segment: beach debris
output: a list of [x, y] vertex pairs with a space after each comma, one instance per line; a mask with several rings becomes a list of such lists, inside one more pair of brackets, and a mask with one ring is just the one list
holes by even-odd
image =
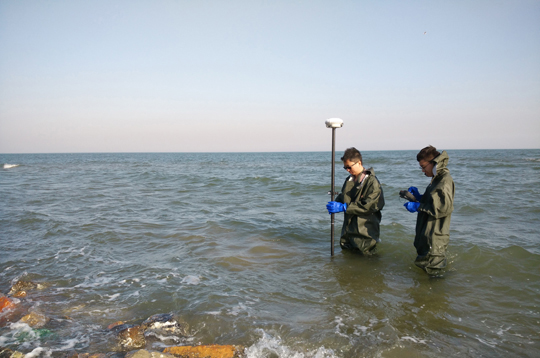
[[8, 310], [13, 309], [17, 306], [16, 305], [13, 301], [13, 300], [6, 296], [1, 293], [0, 294], [0, 313], [3, 313]]
[[108, 324], [107, 330], [111, 330], [116, 327], [120, 325], [126, 324], [122, 321], [118, 321], [113, 323], [109, 325]]
[[108, 325], [107, 330], [114, 332], [122, 349], [126, 349], [131, 350], [145, 347], [147, 343], [146, 339], [152, 336], [161, 340], [172, 340], [178, 342], [180, 336], [188, 336], [189, 325], [174, 314], [169, 313], [165, 314], [156, 314], [149, 317], [139, 325], [127, 324], [122, 321], [118, 321]]
[[35, 329], [30, 327], [26, 324], [26, 328], [23, 327], [19, 327], [20, 329], [15, 336], [17, 340], [22, 343], [27, 342], [35, 341], [37, 339], [41, 340], [44, 339], [53, 338], [57, 335], [52, 331], [48, 329], [43, 328]]
[[163, 353], [169, 353], [175, 355], [176, 357], [187, 358], [237, 358], [244, 357], [244, 347], [233, 345], [201, 345], [199, 346], [180, 346], [168, 347], [164, 349]]
[[63, 313], [67, 315], [72, 314], [75, 312], [79, 311], [86, 307], [86, 304], [80, 304], [78, 305], [64, 309], [63, 312]]
[[140, 350], [128, 352], [125, 356], [125, 358], [176, 358], [174, 355], [155, 351], [149, 351], [142, 349]]
[[4, 326], [8, 323], [16, 321], [26, 313], [27, 313], [27, 307], [21, 303], [19, 299], [15, 298], [11, 298], [0, 293], [0, 327]]
[[8, 294], [14, 297], [20, 298], [26, 296], [28, 291], [36, 289], [42, 289], [43, 285], [32, 282], [31, 281], [19, 280], [12, 286]]
[[65, 358], [78, 358], [78, 353], [74, 350], [66, 352], [60, 357]]
[[8, 348], [6, 348], [0, 347], [0, 358], [23, 358], [24, 356], [24, 354], [23, 353], [18, 351], [14, 351]]
[[183, 335], [183, 336], [187, 336], [189, 333], [189, 326], [186, 322], [182, 320], [177, 316], [171, 313], [164, 314], [156, 314], [151, 316], [144, 321], [141, 325], [145, 331], [164, 332]]
[[114, 356], [115, 355], [100, 353], [79, 353], [73, 350], [73, 351], [68, 352], [62, 356], [60, 357], [65, 358], [110, 358]]
[[145, 347], [146, 343], [143, 326], [138, 325], [123, 324], [121, 325], [114, 326], [111, 330], [116, 333], [117, 338], [119, 344], [122, 348], [131, 350]]
[[41, 328], [46, 325], [49, 321], [50, 319], [44, 315], [36, 311], [33, 311], [28, 314], [22, 317], [19, 321], [19, 323], [25, 323], [34, 328]]

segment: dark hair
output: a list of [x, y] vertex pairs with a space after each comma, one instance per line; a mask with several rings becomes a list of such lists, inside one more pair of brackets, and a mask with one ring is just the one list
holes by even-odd
[[344, 153], [343, 157], [341, 157], [342, 162], [343, 161], [347, 160], [351, 161], [362, 162], [362, 156], [361, 154], [356, 148], [352, 147], [351, 148], [347, 148]]
[[434, 146], [429, 145], [421, 150], [417, 155], [417, 161], [419, 162], [422, 160], [427, 161], [431, 161], [435, 158], [440, 155], [440, 151], [439, 153]]

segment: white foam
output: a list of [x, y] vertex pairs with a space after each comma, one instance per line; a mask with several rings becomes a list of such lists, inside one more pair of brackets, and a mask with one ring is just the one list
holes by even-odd
[[182, 340], [178, 337], [174, 336], [165, 336], [152, 331], [145, 333], [145, 336], [153, 336], [160, 340], [160, 341], [164, 342], [168, 341], [172, 341], [176, 343], [180, 342]]
[[344, 327], [345, 325], [342, 318], [338, 316], [336, 316], [334, 320], [334, 323], [336, 323], [335, 331], [334, 331], [337, 335], [348, 338], [348, 335], [341, 333], [341, 327]]
[[[355, 327], [363, 333], [361, 334], [364, 334], [365, 335], [369, 328], [370, 327], [362, 326], [357, 326]], [[355, 334], [360, 335], [359, 333], [355, 331]]]
[[74, 348], [75, 346], [79, 341], [80, 340], [73, 338], [75, 339], [69, 339], [65, 341], [63, 346], [62, 346], [57, 350], [63, 351], [61, 350], [66, 350]]
[[248, 308], [245, 304], [241, 303], [239, 303], [239, 304], [231, 309], [227, 312], [230, 315], [237, 316], [240, 312], [244, 312], [248, 313], [248, 317], [249, 315]]
[[411, 341], [415, 343], [426, 344], [427, 344], [426, 341], [421, 339], [408, 336], [404, 336], [400, 338], [400, 340], [409, 341]]
[[119, 293], [115, 293], [117, 294], [113, 294], [112, 297], [111, 295], [108, 301], [112, 301], [119, 297], [120, 295]]
[[274, 337], [268, 334], [261, 329], [257, 329], [258, 332], [262, 332], [262, 337], [253, 345], [245, 349], [246, 358], [253, 358], [277, 356], [281, 358], [332, 358], [336, 356], [332, 349], [326, 349], [324, 346], [312, 351], [306, 352], [298, 352], [284, 345], [280, 337]]
[[36, 348], [32, 351], [24, 355], [26, 356], [23, 357], [28, 358], [33, 358], [37, 357], [41, 355], [41, 353], [44, 353], [43, 357], [50, 357], [52, 353], [52, 350], [45, 348], [41, 347], [37, 347], [39, 348]]
[[170, 327], [175, 327], [177, 323], [173, 322], [155, 322], [150, 326], [155, 329], [167, 329]]
[[184, 277], [181, 283], [184, 283], [192, 285], [196, 285], [200, 284], [201, 279], [197, 276], [187, 275], [189, 276]]
[[504, 330], [502, 326], [497, 333], [497, 335], [501, 336], [505, 334], [507, 331], [511, 329], [511, 327], [509, 327], [505, 329]]
[[367, 326], [361, 325], [354, 325], [355, 329], [354, 334], [358, 336], [365, 336], [370, 335], [374, 333], [372, 330], [373, 330], [374, 325], [380, 322], [384, 322], [388, 320], [388, 319], [379, 320], [375, 318], [371, 318], [370, 320], [369, 318], [369, 323]]
[[475, 338], [480, 342], [488, 346], [493, 348], [497, 346], [497, 343], [492, 341], [493, 342], [490, 342], [486, 340], [479, 338], [477, 334]]
[[[114, 279], [110, 277], [97, 277], [93, 278], [95, 282], [88, 282], [91, 278], [87, 276], [86, 276], [84, 282], [74, 286], [76, 288], [91, 288], [107, 286], [110, 283], [114, 281]], [[102, 273], [97, 273], [100, 274]]]
[[12, 168], [17, 167], [20, 165], [18, 164], [7, 164], [7, 163], [3, 165], [4, 170], [5, 169], [9, 169]]
[[16, 322], [10, 324], [10, 328], [11, 330], [15, 330], [21, 332], [27, 333], [34, 336], [34, 337], [38, 337], [37, 336], [33, 330], [27, 323], [22, 323]]

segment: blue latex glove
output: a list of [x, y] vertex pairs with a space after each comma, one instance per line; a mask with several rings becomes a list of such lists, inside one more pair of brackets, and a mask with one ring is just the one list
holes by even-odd
[[408, 202], [404, 204], [404, 206], [408, 211], [412, 213], [417, 212], [418, 208], [419, 208], [420, 204], [419, 202]]
[[329, 214], [342, 212], [346, 211], [347, 207], [347, 204], [334, 201], [330, 201], [326, 206], [327, 210], [328, 210]]
[[416, 187], [409, 187], [408, 191], [415, 197], [417, 201], [420, 201], [423, 195], [421, 195]]

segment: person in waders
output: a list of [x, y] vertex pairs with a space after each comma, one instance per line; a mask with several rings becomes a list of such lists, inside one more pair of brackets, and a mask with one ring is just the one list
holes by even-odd
[[344, 212], [344, 218], [340, 241], [341, 249], [358, 250], [365, 255], [372, 255], [375, 251], [377, 243], [380, 242], [380, 224], [382, 216], [381, 212], [385, 203], [382, 188], [372, 168], [366, 170], [363, 166], [361, 153], [356, 148], [352, 147], [345, 150], [342, 160], [344, 165], [344, 169], [348, 171], [350, 175], [346, 178], [340, 193], [335, 199], [335, 201], [328, 202], [327, 207], [329, 214], [335, 213]]
[[445, 150], [440, 154], [433, 145], [422, 149], [417, 155], [420, 168], [426, 176], [432, 178], [423, 195], [419, 193], [417, 187], [411, 187], [407, 190], [415, 197], [416, 201], [411, 201], [404, 204], [405, 208], [412, 213], [417, 212], [416, 231], [414, 243], [418, 255], [415, 261], [415, 265], [425, 270], [428, 274], [437, 275], [447, 264], [446, 253], [449, 241], [450, 223], [455, 191], [454, 182], [447, 167], [449, 157]]

